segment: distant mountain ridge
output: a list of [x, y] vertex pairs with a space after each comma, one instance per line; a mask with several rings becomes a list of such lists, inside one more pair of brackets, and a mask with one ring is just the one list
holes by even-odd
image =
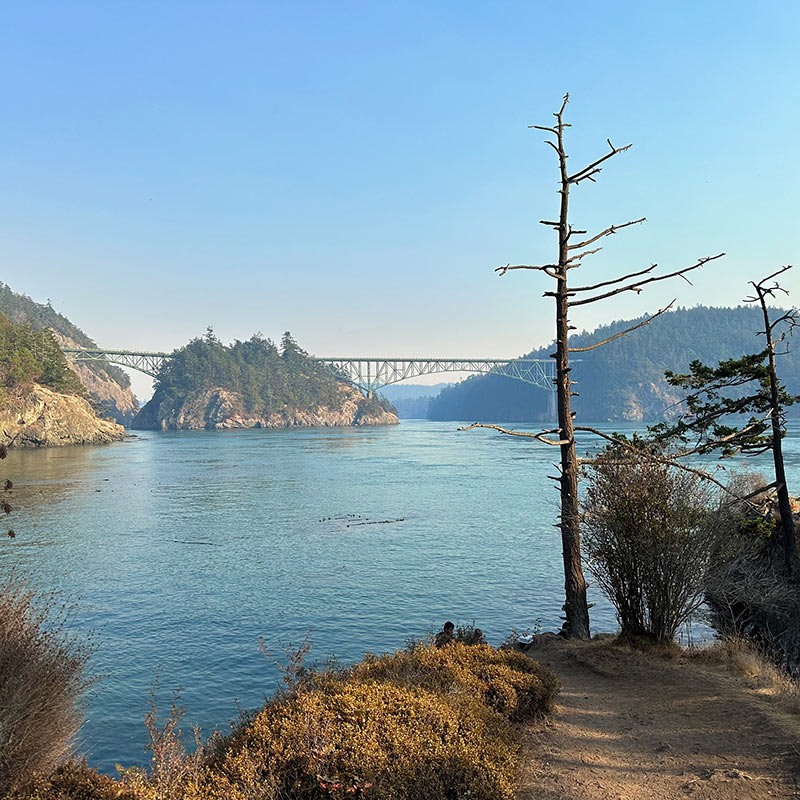
[[[658, 422], [682, 396], [664, 381], [664, 370], [686, 372], [691, 360], [698, 359], [707, 364], [757, 351], [763, 347], [763, 338], [755, 335], [763, 325], [760, 310], [747, 306], [728, 308], [698, 306], [694, 308], [679, 308], [660, 317], [644, 327], [595, 350], [577, 355], [572, 375], [577, 383], [573, 407], [585, 420]], [[429, 419], [440, 420], [538, 421], [547, 418], [547, 393], [522, 382], [498, 376], [489, 375], [470, 378], [445, 390], [430, 402]], [[581, 332], [570, 337], [571, 346], [582, 347], [607, 338], [646, 318], [614, 321], [591, 332]], [[790, 341], [790, 353], [779, 357], [779, 371], [790, 392], [800, 395], [800, 354]], [[554, 344], [531, 351], [526, 358], [548, 358], [553, 351]]]
[[387, 398], [395, 408], [400, 419], [424, 419], [428, 417], [429, 409], [432, 399], [444, 389], [455, 384], [448, 382], [444, 382], [431, 385], [398, 383], [384, 387], [380, 390], [380, 394]]

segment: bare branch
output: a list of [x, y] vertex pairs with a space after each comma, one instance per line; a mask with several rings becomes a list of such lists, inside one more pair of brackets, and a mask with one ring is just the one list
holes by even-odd
[[579, 262], [583, 258], [601, 251], [604, 248], [599, 247], [593, 249], [584, 251], [568, 258], [566, 263], [569, 264], [575, 262]]
[[462, 431], [470, 430], [476, 428], [483, 428], [492, 429], [504, 434], [535, 439], [546, 444], [553, 446], [561, 446], [571, 443], [567, 440], [554, 440], [546, 438], [547, 434], [559, 433], [561, 429], [557, 429], [546, 430], [539, 433], [523, 432], [510, 430], [494, 424], [474, 423], [468, 426], [458, 428], [457, 430]]
[[615, 278], [592, 285], [579, 287], [570, 287], [570, 292], [590, 291], [627, 280], [650, 272], [656, 268], [657, 264], [652, 264], [650, 267]]
[[580, 352], [584, 352], [595, 349], [642, 327], [649, 324], [660, 315], [668, 311], [675, 302], [675, 298], [665, 307], [660, 309], [652, 315], [639, 323], [601, 341], [585, 347], [569, 348], [569, 353]]
[[619, 153], [626, 151], [633, 145], [629, 144], [620, 148], [614, 147], [611, 142], [607, 140], [610, 150], [608, 153], [572, 175], [567, 177], [567, 184], [577, 183], [586, 178], [600, 171], [598, 166]]
[[496, 272], [501, 276], [506, 274], [508, 271], [524, 269], [525, 270], [533, 270], [545, 272], [549, 276], [557, 279], [560, 275], [555, 271], [558, 269], [558, 265], [553, 264], [543, 265], [513, 265], [507, 264], [507, 265], [499, 267], [494, 270]]
[[643, 286], [647, 284], [664, 280], [677, 276], [684, 277], [686, 273], [693, 271], [703, 266], [709, 262], [724, 256], [725, 252], [712, 256], [699, 259], [697, 263], [691, 266], [666, 274], [649, 278], [643, 281], [620, 287], [602, 294], [580, 300], [570, 302], [568, 306], [577, 306], [595, 302], [615, 295], [627, 291], [633, 291], [640, 292]]
[[646, 218], [642, 218], [617, 225], [613, 225], [589, 239], [573, 245], [569, 245], [567, 249], [578, 249], [589, 245], [601, 238], [606, 236], [615, 234], [619, 230], [646, 221]]

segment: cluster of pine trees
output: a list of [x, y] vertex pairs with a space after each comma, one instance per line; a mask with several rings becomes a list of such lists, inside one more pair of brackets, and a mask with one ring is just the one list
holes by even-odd
[[204, 337], [195, 339], [179, 350], [164, 364], [158, 375], [154, 397], [162, 408], [178, 408], [190, 393], [215, 388], [223, 388], [240, 394], [246, 410], [255, 415], [266, 416], [287, 407], [306, 408], [319, 405], [337, 407], [341, 404], [340, 377], [334, 370], [310, 357], [287, 331], [278, 346], [269, 339], [257, 334], [246, 341], [237, 341], [225, 346], [209, 328]]
[[[26, 295], [15, 292], [5, 283], [0, 282], [0, 313], [4, 314], [14, 323], [28, 322], [34, 329], [41, 331], [50, 329], [72, 340], [80, 347], [91, 349], [97, 347], [97, 343], [66, 317], [55, 310], [48, 299], [47, 304], [38, 303]], [[104, 372], [123, 388], [130, 387], [130, 379], [123, 370], [102, 360], [82, 362], [94, 372], [100, 374]]]
[[13, 322], [4, 314], [0, 312], [0, 388], [3, 392], [35, 383], [41, 384], [61, 393], [83, 395], [84, 389], [77, 376], [68, 366], [65, 357], [51, 332], [47, 329], [37, 330], [29, 322], [17, 323]]

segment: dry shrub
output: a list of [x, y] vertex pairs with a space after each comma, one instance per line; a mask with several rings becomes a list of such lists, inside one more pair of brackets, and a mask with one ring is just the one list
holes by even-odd
[[13, 793], [8, 800], [139, 800], [135, 794], [127, 789], [119, 782], [99, 773], [84, 762], [71, 762], [61, 766], [47, 779], [40, 779], [28, 786], [24, 792]]
[[432, 798], [469, 797], [479, 800], [500, 800], [512, 797], [516, 761], [510, 728], [500, 716], [481, 704], [381, 682], [336, 681], [266, 708], [230, 741], [223, 758], [212, 771], [207, 789], [196, 797], [241, 800], [248, 798], [314, 800], [318, 798], [374, 797], [383, 800], [428, 800]]
[[422, 645], [384, 657], [370, 656], [350, 670], [310, 670], [295, 662], [286, 689], [256, 713], [248, 713], [228, 737], [217, 736], [201, 754], [187, 755], [179, 745], [180, 706], [174, 704], [167, 722], [150, 724], [154, 759], [150, 772], [127, 772], [121, 781], [110, 781], [83, 767], [55, 777], [38, 793], [25, 800], [246, 800], [339, 800], [362, 797], [377, 800], [512, 800], [518, 764], [513, 720], [521, 719], [550, 710], [559, 687], [558, 677], [521, 653], [496, 650], [490, 646], [453, 643], [441, 648]]
[[248, 798], [314, 800], [318, 798], [371, 797], [377, 800], [404, 800], [465, 797], [498, 800], [512, 797], [516, 763], [513, 729], [509, 722], [549, 711], [560, 686], [557, 676], [519, 652], [499, 651], [487, 645], [453, 643], [441, 648], [420, 644], [391, 655], [369, 656], [346, 673], [316, 673], [297, 690], [270, 704], [219, 745], [211, 760], [208, 784], [193, 798]]
[[722, 535], [721, 519], [717, 512], [718, 500], [708, 484], [695, 475], [646, 458], [639, 460], [611, 452], [594, 461], [588, 469], [589, 484], [583, 506], [584, 550], [589, 569], [616, 610], [623, 637], [634, 639], [641, 637], [663, 642], [671, 641], [679, 628], [702, 604], [705, 579]]
[[160, 677], [158, 673], [151, 687], [149, 706], [145, 721], [149, 741], [147, 747], [151, 754], [149, 771], [137, 768], [121, 769], [123, 784], [138, 797], [153, 797], [159, 800], [181, 800], [185, 795], [186, 787], [201, 782], [204, 772], [205, 747], [198, 727], [193, 728], [195, 748], [193, 752], [187, 751], [180, 725], [187, 709], [180, 703], [180, 690], [174, 690], [168, 717], [162, 719], [159, 715], [156, 696]]
[[517, 721], [550, 711], [561, 685], [556, 675], [522, 653], [508, 650], [498, 650], [488, 645], [469, 645], [453, 643], [442, 648], [418, 647], [391, 655], [377, 656], [369, 655], [351, 671], [354, 678], [386, 681], [397, 685], [422, 688], [433, 692], [469, 695], [511, 720]]
[[89, 681], [83, 676], [90, 650], [67, 631], [70, 608], [58, 603], [55, 597], [38, 593], [17, 576], [11, 575], [0, 586], [0, 796], [4, 796], [39, 775], [47, 775], [69, 757], [82, 721], [82, 701]]

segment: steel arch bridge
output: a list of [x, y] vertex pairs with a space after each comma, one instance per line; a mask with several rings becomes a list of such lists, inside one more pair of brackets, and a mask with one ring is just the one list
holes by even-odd
[[[554, 361], [550, 359], [466, 358], [411, 358], [323, 357], [313, 360], [328, 365], [340, 377], [368, 395], [386, 386], [429, 374], [453, 372], [467, 372], [500, 375], [527, 383], [554, 394]], [[155, 378], [163, 363], [173, 357], [173, 353], [102, 349], [62, 348], [69, 360], [86, 362], [99, 361], [140, 371]]]

